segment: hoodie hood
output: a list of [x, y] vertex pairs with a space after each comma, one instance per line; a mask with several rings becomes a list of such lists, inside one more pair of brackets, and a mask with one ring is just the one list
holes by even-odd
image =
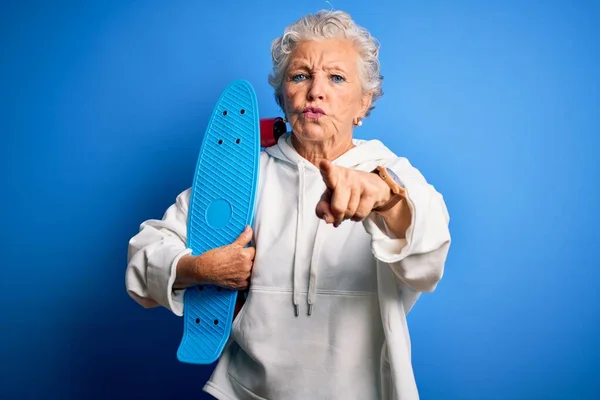
[[[306, 245], [307, 238], [303, 227], [306, 191], [305, 185], [307, 171], [319, 172], [319, 168], [309, 162], [299, 154], [293, 146], [291, 133], [289, 132], [280, 137], [276, 145], [266, 148], [265, 151], [269, 156], [296, 168], [298, 172], [297, 187], [297, 216], [295, 238], [295, 250], [293, 266], [293, 303], [295, 315], [299, 316], [300, 286], [298, 268], [300, 250]], [[353, 139], [354, 147], [334, 160], [330, 160], [333, 165], [342, 167], [367, 171], [373, 170], [376, 165], [384, 165], [397, 157], [397, 156], [378, 140], [368, 140]], [[313, 309], [316, 298], [316, 288], [319, 258], [323, 243], [325, 242], [326, 222], [321, 220], [318, 224], [309, 270], [309, 277], [307, 297], [308, 309], [308, 316], [312, 314]]]
[[[378, 140], [370, 140], [352, 139], [355, 147], [349, 150], [336, 159], [331, 161], [333, 165], [351, 168], [359, 168], [361, 164], [368, 163], [382, 163], [398, 157], [382, 143]], [[297, 165], [301, 162], [305, 163], [307, 168], [317, 170], [319, 169], [302, 157], [295, 149], [292, 143], [292, 137], [290, 131], [280, 137], [276, 145], [266, 148], [265, 152], [271, 156], [287, 163]]]

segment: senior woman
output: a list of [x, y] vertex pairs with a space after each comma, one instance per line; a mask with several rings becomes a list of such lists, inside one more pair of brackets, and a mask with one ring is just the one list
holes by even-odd
[[[204, 283], [249, 290], [244, 306], [233, 322], [230, 340], [204, 390], [219, 399], [418, 399], [418, 392], [411, 364], [411, 349], [406, 316], [422, 292], [432, 292], [441, 278], [450, 244], [449, 217], [443, 198], [406, 159], [395, 154], [377, 140], [354, 140], [353, 131], [368, 116], [381, 92], [377, 41], [343, 12], [324, 11], [304, 17], [289, 26], [272, 45], [273, 71], [270, 82], [291, 129], [261, 155], [258, 202], [253, 228], [248, 227], [232, 244], [192, 257], [185, 244], [190, 188], [179, 194], [162, 219], [145, 221], [130, 242], [126, 280], [128, 293], [144, 307], [162, 306], [181, 316], [183, 293], [188, 286]], [[245, 247], [253, 240], [255, 247]]]

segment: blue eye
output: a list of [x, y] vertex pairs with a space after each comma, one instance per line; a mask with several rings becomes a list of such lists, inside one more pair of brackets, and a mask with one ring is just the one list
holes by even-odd
[[340, 75], [334, 75], [333, 74], [332, 79], [335, 83], [341, 83], [345, 81], [345, 78]]
[[300, 82], [300, 81], [305, 79], [308, 77], [304, 74], [296, 74], [292, 76], [292, 81], [296, 82]]

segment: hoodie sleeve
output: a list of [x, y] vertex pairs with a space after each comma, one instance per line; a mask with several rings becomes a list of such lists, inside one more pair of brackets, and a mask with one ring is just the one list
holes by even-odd
[[161, 220], [151, 219], [143, 222], [140, 226], [139, 232], [129, 240], [128, 261], [126, 272], [126, 289], [129, 295], [138, 303], [146, 308], [162, 306], [179, 316], [183, 316], [183, 296], [184, 290], [173, 290], [173, 284], [175, 280], [176, 265], [181, 257], [186, 254], [190, 254], [191, 250], [186, 247], [187, 213], [191, 188], [178, 195], [174, 204], [169, 207]]
[[451, 239], [449, 229], [449, 215], [442, 195], [436, 191], [434, 187], [428, 183], [419, 171], [411, 165], [407, 158], [400, 158], [386, 166], [395, 172], [405, 185], [408, 203], [412, 213], [411, 223], [406, 233], [406, 239], [397, 238], [387, 227], [382, 217], [373, 212], [363, 222], [367, 231], [371, 234], [373, 255], [380, 261], [389, 264], [392, 270], [399, 280], [417, 292], [432, 292], [442, 277]]

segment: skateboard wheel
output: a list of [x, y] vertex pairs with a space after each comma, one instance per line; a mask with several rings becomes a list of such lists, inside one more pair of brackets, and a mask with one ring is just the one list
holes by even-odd
[[287, 127], [282, 117], [276, 117], [274, 118], [266, 118], [260, 119], [260, 129], [261, 147], [265, 148], [272, 146], [276, 144], [280, 136], [284, 134], [287, 130]]

